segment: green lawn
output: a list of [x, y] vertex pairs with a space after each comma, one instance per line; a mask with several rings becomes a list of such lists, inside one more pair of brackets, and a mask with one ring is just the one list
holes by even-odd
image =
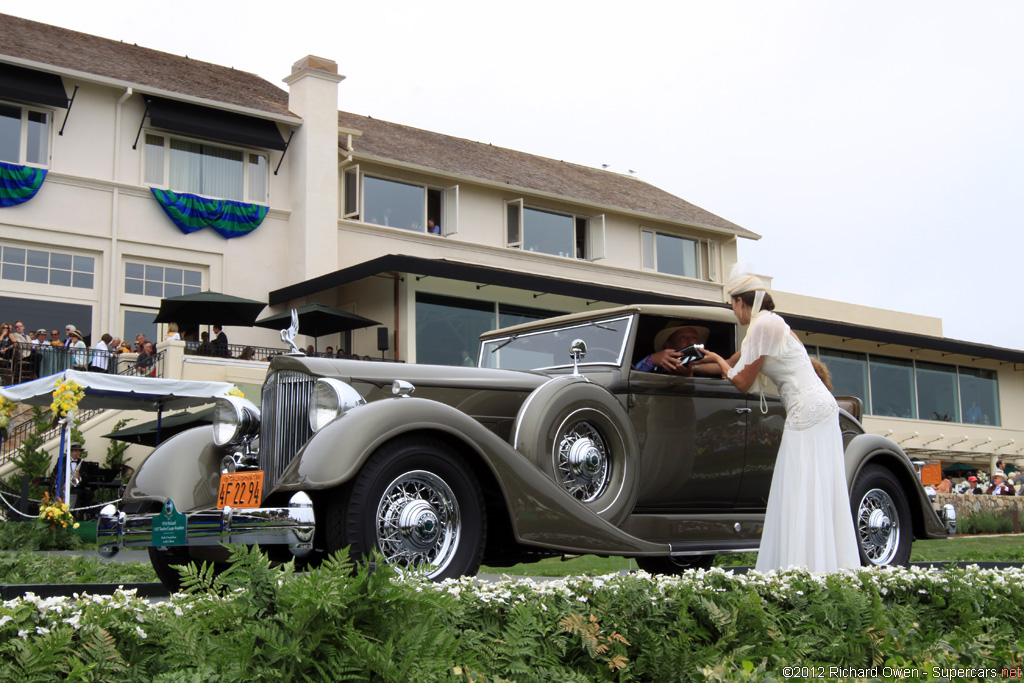
[[[1024, 535], [1003, 535], [999, 536], [969, 537], [963, 536], [937, 540], [923, 540], [913, 543], [911, 562], [950, 561], [1024, 561]], [[624, 557], [610, 557], [604, 558], [591, 555], [584, 555], [563, 561], [559, 558], [551, 558], [532, 563], [520, 564], [505, 568], [480, 567], [481, 573], [515, 576], [539, 576], [546, 577], [580, 575], [597, 575], [637, 569], [635, 561]], [[722, 555], [716, 558], [715, 566], [753, 566], [756, 561], [756, 553]]]

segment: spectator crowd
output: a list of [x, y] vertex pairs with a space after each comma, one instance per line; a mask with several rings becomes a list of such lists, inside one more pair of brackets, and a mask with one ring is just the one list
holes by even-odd
[[86, 342], [83, 333], [73, 324], [67, 324], [62, 335], [60, 330], [47, 328], [27, 329], [24, 322], [18, 320], [13, 323], [6, 322], [0, 323], [0, 381], [5, 385], [23, 382], [71, 369], [99, 373], [117, 373], [117, 359], [120, 354], [133, 352], [141, 354], [134, 367], [147, 370], [154, 365], [152, 345], [142, 334], [137, 335], [134, 349], [127, 343], [107, 333], [102, 334], [90, 347]]

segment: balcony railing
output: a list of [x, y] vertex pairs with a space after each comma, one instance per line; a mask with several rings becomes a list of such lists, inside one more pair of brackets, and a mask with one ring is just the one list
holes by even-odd
[[163, 353], [154, 354], [153, 361], [144, 361], [141, 353], [135, 361], [128, 356], [111, 351], [22, 343], [14, 343], [0, 350], [0, 382], [4, 386], [21, 383], [70, 369], [111, 374], [147, 375], [160, 377], [164, 376], [162, 364]]

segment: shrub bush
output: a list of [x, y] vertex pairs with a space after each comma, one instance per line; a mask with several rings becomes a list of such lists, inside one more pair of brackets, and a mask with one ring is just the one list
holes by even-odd
[[36, 520], [20, 522], [0, 522], [0, 550], [22, 550], [26, 551], [47, 550], [67, 550], [80, 549], [83, 544], [81, 538], [69, 528], [50, 529]]
[[964, 517], [958, 521], [958, 534], [994, 534], [1011, 533], [1013, 529], [1012, 519], [1008, 514], [988, 511], [979, 511]]

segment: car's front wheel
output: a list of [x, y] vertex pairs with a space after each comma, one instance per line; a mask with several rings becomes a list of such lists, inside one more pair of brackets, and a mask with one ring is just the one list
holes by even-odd
[[906, 565], [909, 561], [913, 536], [912, 522], [908, 503], [902, 488], [894, 475], [886, 468], [878, 464], [866, 466], [858, 476], [851, 497], [851, 505], [862, 564], [875, 566]]
[[332, 500], [328, 508], [327, 541], [330, 552], [350, 545], [353, 558], [359, 560], [376, 550], [395, 568], [423, 570], [432, 581], [476, 574], [482, 557], [486, 527], [486, 512], [479, 484], [463, 458], [448, 444], [432, 438], [402, 438], [384, 445], [368, 460], [345, 495]]

